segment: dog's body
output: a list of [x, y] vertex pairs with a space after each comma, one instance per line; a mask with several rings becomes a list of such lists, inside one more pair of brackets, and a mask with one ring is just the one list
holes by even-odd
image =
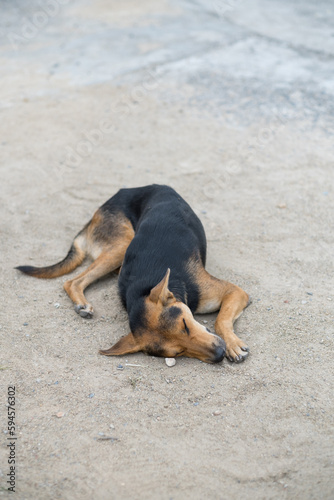
[[[52, 266], [41, 268], [26, 266], [18, 267], [22, 272], [40, 278], [51, 278], [63, 275], [75, 269], [88, 254], [94, 261], [87, 269], [74, 279], [65, 282], [64, 288], [74, 303], [76, 311], [83, 317], [92, 317], [93, 309], [84, 296], [85, 288], [101, 277], [121, 267], [119, 278], [119, 287], [121, 299], [128, 312], [131, 332], [102, 354], [117, 355], [143, 351], [154, 356], [174, 357], [183, 355], [200, 359], [207, 362], [220, 362], [226, 354], [231, 361], [241, 362], [248, 355], [248, 349], [233, 331], [233, 323], [249, 303], [249, 297], [242, 289], [225, 281], [216, 279], [205, 270], [206, 250], [206, 238], [202, 224], [190, 207], [173, 189], [167, 186], [152, 185], [144, 187], [121, 190], [98, 209], [91, 220], [76, 237], [68, 254], [64, 260]], [[220, 309], [215, 326], [217, 336], [210, 332], [193, 318], [193, 313], [209, 313]]]

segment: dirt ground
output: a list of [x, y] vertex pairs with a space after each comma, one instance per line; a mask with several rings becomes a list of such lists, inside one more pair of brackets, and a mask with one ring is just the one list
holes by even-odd
[[[0, 63], [1, 100], [0, 143], [2, 217], [1, 222], [1, 423], [0, 497], [22, 499], [246, 499], [334, 499], [333, 386], [333, 307], [334, 303], [333, 230], [333, 109], [334, 39], [332, 35], [333, 8], [330, 2], [270, 1], [233, 2], [61, 0], [22, 2], [2, 0]], [[189, 202], [204, 223], [208, 240], [208, 271], [242, 286], [254, 300], [236, 324], [236, 332], [250, 346], [250, 355], [244, 363], [210, 365], [182, 357], [169, 369], [163, 359], [138, 354], [119, 358], [101, 357], [97, 349], [108, 347], [128, 331], [127, 316], [118, 299], [116, 274], [90, 286], [86, 294], [96, 309], [94, 320], [79, 318], [61, 285], [67, 279], [38, 280], [19, 274], [15, 265], [50, 265], [65, 256], [73, 238], [99, 205], [121, 188], [153, 183], [170, 184]], [[16, 497], [7, 491], [8, 458], [7, 387], [16, 387]], [[213, 329], [215, 315], [197, 317]]]

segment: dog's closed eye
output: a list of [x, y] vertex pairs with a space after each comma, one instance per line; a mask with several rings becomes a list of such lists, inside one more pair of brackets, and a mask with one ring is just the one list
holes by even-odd
[[183, 319], [184, 327], [187, 334], [188, 336], [190, 333], [189, 328], [187, 326], [185, 319]]

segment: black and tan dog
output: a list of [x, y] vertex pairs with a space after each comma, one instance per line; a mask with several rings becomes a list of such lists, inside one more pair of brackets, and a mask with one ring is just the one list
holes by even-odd
[[[94, 261], [84, 272], [64, 284], [65, 290], [74, 303], [76, 312], [87, 319], [93, 316], [93, 309], [86, 299], [84, 293], [85, 288], [104, 275], [120, 268], [119, 289], [122, 301], [128, 312], [131, 332], [109, 349], [100, 353], [107, 355], [121, 355], [143, 351], [150, 355], [166, 357], [188, 356], [212, 363], [221, 361], [225, 354], [231, 361], [240, 362], [248, 355], [248, 348], [233, 332], [233, 324], [250, 301], [247, 293], [237, 286], [212, 276], [205, 270], [206, 252], [206, 238], [202, 224], [190, 207], [173, 189], [167, 186], [152, 185], [140, 188], [122, 189], [97, 210], [90, 222], [76, 236], [66, 258], [53, 266], [40, 268], [25, 266], [17, 267], [21, 271], [37, 278], [53, 278], [69, 273], [82, 263], [86, 256], [90, 256]], [[193, 313], [210, 313], [220, 309], [215, 325], [216, 335], [212, 333], [194, 319]]]

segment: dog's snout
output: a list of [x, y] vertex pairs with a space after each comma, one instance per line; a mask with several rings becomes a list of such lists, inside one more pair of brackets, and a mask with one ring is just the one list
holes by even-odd
[[221, 338], [219, 343], [214, 345], [214, 353], [212, 361], [214, 363], [218, 363], [222, 361], [225, 355], [226, 349], [226, 345], [225, 343]]

